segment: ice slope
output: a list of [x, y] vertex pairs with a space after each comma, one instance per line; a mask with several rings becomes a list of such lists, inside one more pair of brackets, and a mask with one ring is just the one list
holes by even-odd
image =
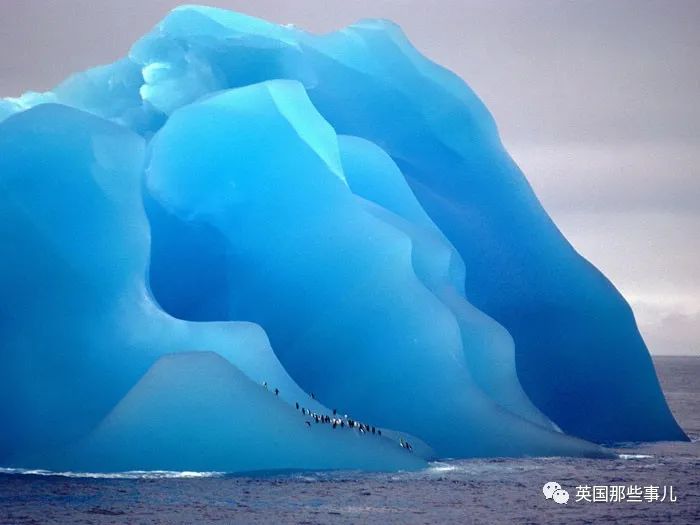
[[88, 437], [78, 442], [68, 454], [72, 463], [83, 470], [90, 469], [126, 471], [133, 470], [160, 470], [164, 464], [175, 470], [216, 471], [247, 473], [261, 471], [351, 469], [382, 471], [424, 468], [427, 463], [418, 455], [401, 448], [395, 440], [349, 428], [317, 423], [251, 380], [219, 355], [212, 352], [193, 352], [168, 355], [159, 359], [153, 366]]

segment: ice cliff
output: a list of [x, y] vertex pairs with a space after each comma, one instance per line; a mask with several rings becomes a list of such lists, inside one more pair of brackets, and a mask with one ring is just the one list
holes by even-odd
[[315, 35], [222, 10], [188, 5], [174, 10], [119, 61], [74, 75], [51, 91], [0, 100], [0, 292], [0, 465], [92, 470], [167, 469], [246, 471], [309, 468], [411, 469], [434, 457], [550, 455], [605, 456], [598, 443], [686, 438], [668, 409], [630, 309], [613, 285], [566, 242], [501, 144], [491, 114], [461, 79], [420, 55], [390, 21], [364, 21], [332, 34]]

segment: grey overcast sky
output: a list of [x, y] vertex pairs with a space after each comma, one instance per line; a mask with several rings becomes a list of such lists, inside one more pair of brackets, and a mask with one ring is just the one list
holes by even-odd
[[[505, 143], [562, 231], [578, 250], [607, 274], [631, 303], [647, 343], [654, 354], [700, 354], [700, 59], [700, 0], [577, 0], [502, 1], [334, 0], [208, 0], [207, 4], [232, 9], [281, 23], [293, 23], [312, 32], [327, 32], [369, 16], [396, 20], [421, 52], [458, 73], [482, 98], [495, 116]], [[0, 0], [0, 96], [15, 96], [26, 90], [47, 90], [70, 73], [119, 58], [170, 9], [181, 3], [175, 0]]]

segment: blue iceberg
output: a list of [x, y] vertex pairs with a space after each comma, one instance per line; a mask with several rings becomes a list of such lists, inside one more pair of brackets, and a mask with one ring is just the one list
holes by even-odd
[[120, 61], [74, 75], [50, 92], [0, 100], [0, 236], [6, 251], [0, 263], [0, 401], [0, 464], [11, 466], [90, 470], [219, 470], [235, 472], [288, 469], [413, 469], [436, 457], [563, 455], [598, 457], [609, 455], [600, 443], [686, 438], [667, 406], [630, 309], [614, 287], [563, 238], [504, 149], [489, 112], [463, 81], [420, 55], [390, 21], [364, 21], [332, 34], [316, 35], [211, 7], [185, 6], [174, 10]]

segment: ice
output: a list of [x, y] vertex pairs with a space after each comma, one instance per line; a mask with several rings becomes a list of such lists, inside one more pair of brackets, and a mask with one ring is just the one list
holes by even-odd
[[[367, 20], [331, 34], [317, 35], [218, 9], [186, 5], [173, 11], [119, 61], [74, 75], [53, 90], [0, 101], [0, 291], [0, 423], [0, 465], [19, 467], [96, 470], [252, 470], [286, 468], [415, 468], [432, 447], [439, 456], [606, 455], [591, 443], [685, 438], [667, 407], [630, 308], [608, 280], [578, 254], [560, 234], [500, 142], [492, 116], [461, 79], [420, 55], [390, 21]], [[307, 432], [295, 402], [320, 413], [335, 408], [371, 425], [396, 429], [381, 440], [352, 440], [327, 430]], [[418, 445], [413, 455], [398, 447], [398, 455], [383, 450], [406, 434]], [[233, 441], [218, 451], [203, 452], [197, 443], [216, 443]], [[289, 448], [269, 451], [286, 434]], [[328, 461], [306, 455], [316, 446]], [[245, 414], [245, 432], [233, 423]], [[151, 438], [132, 444], [147, 428]]]
[[102, 471], [159, 470], [164, 464], [175, 470], [243, 472], [314, 469], [408, 470], [427, 466], [419, 454], [409, 453], [386, 435], [380, 436], [314, 422], [236, 369], [230, 362], [213, 352], [191, 352], [161, 357], [89, 436], [72, 447], [61, 460], [83, 469], [98, 469]]
[[[371, 208], [351, 192], [354, 169], [343, 175], [337, 135], [310, 103], [301, 83], [280, 79], [220, 93], [177, 110], [152, 140], [145, 180], [149, 192], [167, 212], [179, 217], [181, 228], [162, 230], [158, 217], [151, 221], [154, 238], [169, 236], [158, 244], [163, 250], [192, 235], [188, 222], [204, 223], [218, 233], [217, 251], [227, 254], [219, 292], [225, 294], [222, 310], [230, 318], [251, 320], [264, 327], [282, 364], [306, 391], [314, 392], [328, 405], [337, 406], [383, 426], [405, 430], [427, 441], [442, 455], [507, 455], [576, 449], [590, 453], [593, 449], [544, 428], [550, 425], [520, 390], [514, 368], [512, 342], [504, 329], [470, 306], [450, 281], [449, 258], [460, 259], [423, 213], [425, 232], [410, 223], [400, 225], [400, 218], [376, 204]], [[367, 156], [370, 166], [399, 171], [377, 146], [346, 139], [345, 156]], [[390, 179], [385, 184], [403, 191], [406, 210], [418, 206], [404, 182]], [[204, 246], [198, 255], [206, 260], [215, 259]], [[184, 272], [171, 281], [188, 283]], [[441, 253], [447, 265], [431, 261]], [[163, 265], [173, 260], [162, 257]], [[207, 318], [201, 310], [196, 317]]]
[[[276, 411], [305, 431], [303, 416], [292, 407], [297, 402], [316, 413], [332, 413], [301, 390], [280, 365], [260, 327], [246, 322], [194, 323], [171, 318], [152, 301], [146, 282], [150, 232], [141, 201], [141, 180], [144, 158], [144, 140], [126, 129], [74, 109], [49, 103], [19, 114], [0, 124], [0, 237], [6, 250], [0, 262], [0, 286], [6, 299], [2, 304], [2, 351], [0, 355], [0, 409], [0, 462], [5, 465], [73, 470], [136, 470], [148, 467], [160, 470], [198, 469], [196, 442], [183, 441], [185, 434], [171, 434], [180, 444], [179, 453], [142, 456], [127, 468], [128, 458], [138, 458], [133, 442], [105, 437], [103, 420], [138, 381], [162, 355], [199, 349], [222, 356], [190, 383], [181, 382], [181, 397], [194, 396], [203, 389], [203, 373], [229, 367], [238, 402], [259, 413], [260, 433], [272, 441], [281, 439], [263, 424], [271, 416], [265, 400], [274, 399]], [[295, 445], [294, 452], [316, 446], [319, 457], [329, 456], [329, 462], [309, 461], [309, 468], [414, 468], [423, 464], [420, 452], [410, 456], [387, 434], [382, 446], [363, 440], [364, 452], [351, 452], [359, 446], [321, 437]], [[174, 429], [156, 416], [141, 430], [156, 440]], [[230, 460], [218, 466], [219, 470], [232, 468], [254, 452], [246, 446], [232, 447]], [[180, 381], [188, 363], [202, 362], [190, 356], [168, 381]], [[280, 459], [278, 468], [301, 468], [298, 459], [290, 456], [286, 463]], [[236, 422], [237, 412], [224, 413], [226, 406], [217, 406], [219, 416]], [[92, 436], [98, 436], [104, 446], [88, 449]], [[165, 385], [158, 395], [164, 397], [175, 388]], [[215, 404], [214, 397], [200, 397], [201, 404]], [[260, 391], [265, 381], [270, 386], [264, 397]], [[258, 457], [273, 452], [260, 448]], [[211, 436], [218, 430], [202, 428]], [[154, 448], [166, 445], [151, 441]], [[290, 427], [283, 435], [294, 435]], [[123, 403], [135, 396], [133, 390]]]
[[[382, 21], [369, 21], [350, 28], [349, 45], [330, 49], [325, 40], [339, 37], [323, 37], [308, 44], [320, 54], [317, 83], [308, 93], [317, 108], [338, 132], [358, 135], [376, 142], [396, 161], [424, 209], [461, 254], [467, 269], [466, 294], [472, 304], [502, 324], [514, 338], [518, 375], [525, 390], [535, 404], [565, 432], [596, 441], [606, 442], [686, 438], [669, 411], [660, 389], [652, 363], [628, 305], [606, 278], [570, 246], [543, 209], [524, 177], [501, 145], [495, 126], [485, 107], [460, 79], [417, 54], [396, 26]], [[361, 71], [356, 67], [338, 68], [339, 62], [354, 64], [373, 61], [383, 67]]]

